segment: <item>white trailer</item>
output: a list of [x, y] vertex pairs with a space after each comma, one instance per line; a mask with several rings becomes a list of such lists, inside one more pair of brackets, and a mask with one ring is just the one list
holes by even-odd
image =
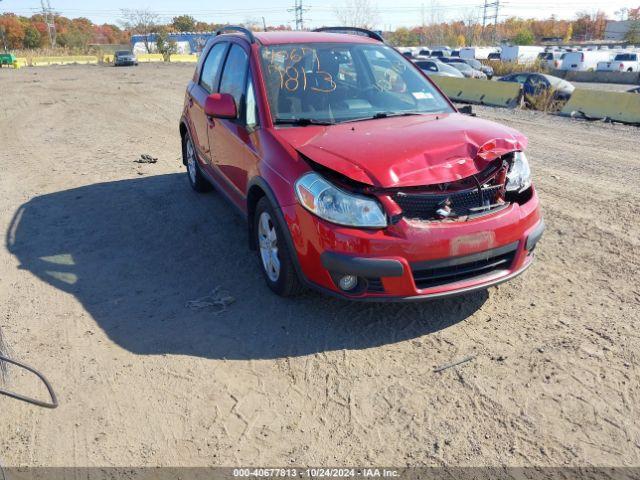
[[584, 71], [596, 71], [599, 62], [609, 62], [613, 56], [613, 52], [604, 50], [582, 50], [584, 51], [572, 52], [568, 52], [565, 56], [559, 70]]
[[488, 59], [489, 54], [497, 51], [497, 49], [493, 47], [464, 47], [460, 49], [459, 57], [463, 59], [469, 59], [484, 60]]
[[520, 64], [533, 63], [537, 58], [539, 53], [544, 52], [544, 47], [538, 46], [503, 46], [500, 59], [504, 62], [515, 62]]

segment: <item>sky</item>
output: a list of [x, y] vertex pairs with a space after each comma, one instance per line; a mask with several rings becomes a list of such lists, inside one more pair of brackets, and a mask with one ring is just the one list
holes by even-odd
[[[53, 10], [68, 17], [87, 17], [95, 23], [117, 23], [121, 17], [121, 9], [147, 9], [158, 13], [164, 21], [181, 14], [189, 14], [202, 21], [221, 23], [241, 23], [251, 20], [261, 21], [264, 16], [268, 25], [293, 25], [294, 13], [287, 11], [294, 5], [294, 0], [243, 0], [239, 2], [190, 0], [111, 0], [49, 0]], [[387, 29], [421, 24], [424, 17], [424, 22], [469, 19], [469, 12], [477, 12], [478, 16], [482, 15], [482, 6], [485, 0], [369, 0], [376, 10], [376, 29]], [[517, 16], [528, 18], [545, 18], [553, 14], [560, 18], [572, 19], [577, 11], [584, 10], [592, 12], [602, 10], [611, 18], [617, 18], [615, 12], [624, 7], [635, 7], [640, 5], [640, 0], [621, 1], [565, 0], [500, 0], [500, 17]], [[302, 0], [307, 11], [304, 15], [306, 26], [337, 25], [336, 9], [345, 5], [348, 0]], [[40, 0], [0, 0], [0, 13], [9, 12], [29, 16], [40, 9]]]

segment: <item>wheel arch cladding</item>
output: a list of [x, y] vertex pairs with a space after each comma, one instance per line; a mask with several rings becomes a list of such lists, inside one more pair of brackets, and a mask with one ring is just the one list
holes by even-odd
[[181, 139], [182, 161], [183, 165], [187, 166], [186, 165], [186, 156], [184, 140], [188, 130], [187, 131], [187, 127], [184, 122], [185, 121], [181, 121], [179, 125], [179, 131]]
[[[247, 195], [247, 223], [249, 238], [249, 248], [252, 250], [256, 250], [257, 246], [254, 236], [254, 218], [256, 207], [261, 198], [267, 196], [267, 195], [262, 185], [258, 182], [252, 180]], [[277, 203], [273, 208], [278, 208]]]

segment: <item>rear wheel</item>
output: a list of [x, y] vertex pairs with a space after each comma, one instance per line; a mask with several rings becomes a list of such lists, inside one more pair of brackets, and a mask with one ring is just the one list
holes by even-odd
[[290, 251], [271, 204], [267, 198], [263, 196], [258, 203], [255, 211], [253, 232], [256, 242], [259, 261], [264, 277], [270, 289], [275, 293], [283, 297], [299, 294], [304, 289], [297, 275]]
[[206, 192], [211, 190], [211, 185], [202, 174], [197, 159], [195, 149], [189, 134], [187, 132], [183, 138], [183, 159], [187, 169], [187, 175], [190, 184], [193, 189], [198, 192]]

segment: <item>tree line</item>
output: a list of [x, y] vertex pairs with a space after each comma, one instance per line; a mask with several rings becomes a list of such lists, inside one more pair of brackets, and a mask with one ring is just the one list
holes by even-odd
[[[510, 17], [494, 25], [482, 26], [476, 17], [446, 22], [432, 22], [426, 25], [409, 28], [403, 27], [384, 33], [391, 44], [406, 46], [421, 45], [442, 45], [461, 46], [491, 44], [499, 40], [506, 40], [520, 45], [534, 44], [545, 38], [561, 39], [566, 42], [603, 39], [608, 19], [604, 12], [599, 11], [595, 13], [579, 12], [573, 20], [558, 19], [554, 16], [541, 20]], [[119, 25], [107, 23], [98, 25], [86, 18], [70, 19], [61, 15], [55, 15], [56, 46], [76, 50], [86, 50], [91, 44], [128, 44], [132, 34], [158, 34], [161, 42], [165, 42], [169, 32], [202, 31], [215, 31], [224, 24], [202, 22], [189, 15], [176, 16], [169, 22], [162, 22], [158, 15], [148, 10], [122, 10]], [[48, 28], [42, 13], [29, 17], [20, 16], [12, 13], [5, 13], [0, 16], [0, 47], [6, 50], [43, 48], [52, 46]], [[631, 23], [626, 40], [640, 44], [640, 8], [623, 9]], [[344, 23], [355, 26], [372, 27], [368, 25], [375, 16], [375, 11], [358, 14], [358, 20], [342, 12], [337, 17]], [[290, 28], [284, 25], [266, 26], [261, 22], [249, 20], [244, 25], [253, 30], [285, 30]], [[360, 12], [363, 8], [353, 8]]]

